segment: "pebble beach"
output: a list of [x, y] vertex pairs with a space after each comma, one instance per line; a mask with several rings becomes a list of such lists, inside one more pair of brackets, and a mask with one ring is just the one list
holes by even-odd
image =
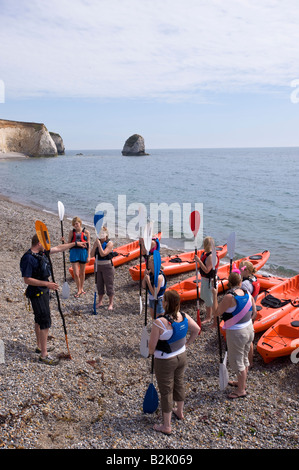
[[[108, 312], [108, 299], [104, 298], [104, 306], [98, 310], [98, 315], [93, 315], [94, 275], [87, 276], [85, 284], [86, 295], [77, 299], [75, 284], [67, 269], [67, 279], [71, 292], [69, 299], [60, 299], [66, 323], [71, 360], [62, 357], [67, 351], [62, 323], [54, 294], [51, 299], [52, 326], [50, 330], [49, 346], [55, 347], [51, 355], [62, 358], [56, 367], [40, 363], [36, 352], [33, 315], [24, 296], [25, 286], [19, 268], [20, 258], [29, 247], [36, 219], [47, 224], [52, 246], [60, 244], [61, 233], [59, 216], [21, 205], [2, 197], [0, 201], [1, 224], [0, 247], [0, 337], [5, 347], [5, 361], [0, 366], [0, 449], [103, 449], [154, 450], [167, 449], [173, 451], [211, 449], [299, 449], [299, 365], [291, 362], [290, 357], [280, 358], [266, 365], [255, 349], [253, 366], [248, 375], [246, 398], [232, 400], [228, 398], [229, 388], [220, 392], [218, 383], [219, 355], [217, 331], [210, 326], [204, 326], [196, 342], [188, 348], [188, 366], [186, 374], [185, 420], [172, 420], [172, 435], [166, 436], [153, 430], [153, 425], [161, 420], [160, 407], [154, 414], [144, 414], [142, 408], [144, 397], [150, 382], [151, 359], [141, 357], [139, 351], [140, 338], [144, 322], [144, 306], [141, 316], [139, 309], [139, 285], [131, 279], [128, 267], [138, 263], [137, 259], [116, 268], [114, 311]], [[63, 284], [63, 254], [59, 253], [51, 256], [56, 283]], [[181, 310], [196, 318], [196, 302], [182, 303]], [[168, 279], [168, 286], [193, 274], [186, 273]], [[115, 239], [115, 249], [130, 240]], [[70, 220], [64, 219], [65, 234], [71, 227]], [[162, 246], [161, 256], [175, 253]], [[201, 318], [205, 317], [205, 306], [200, 300]], [[95, 235], [90, 227], [92, 242]], [[255, 345], [260, 337], [256, 334]], [[70, 218], [78, 214], [67, 214]]]

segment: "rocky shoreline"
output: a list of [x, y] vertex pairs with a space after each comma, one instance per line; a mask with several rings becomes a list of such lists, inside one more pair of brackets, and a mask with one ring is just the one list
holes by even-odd
[[[24, 296], [25, 287], [19, 269], [20, 256], [29, 248], [35, 222], [38, 218], [47, 224], [52, 247], [60, 243], [60, 222], [58, 216], [14, 203], [3, 197], [0, 200], [1, 209], [0, 336], [5, 346], [5, 363], [0, 365], [0, 449], [167, 449], [171, 450], [198, 449], [299, 449], [298, 364], [293, 364], [287, 356], [266, 365], [255, 350], [254, 365], [248, 376], [248, 396], [240, 400], [227, 399], [227, 391], [221, 392], [218, 386], [219, 356], [217, 333], [212, 327], [205, 327], [198, 339], [188, 350], [189, 365], [186, 374], [186, 401], [184, 421], [172, 421], [172, 436], [166, 436], [154, 431], [153, 426], [160, 418], [160, 408], [152, 415], [144, 415], [142, 408], [143, 400], [150, 381], [150, 359], [143, 359], [139, 353], [140, 336], [144, 323], [144, 315], [139, 315], [139, 288], [129, 275], [128, 266], [136, 264], [138, 259], [116, 268], [116, 289], [114, 312], [108, 312], [106, 303], [96, 316], [92, 314], [94, 290], [94, 277], [89, 275], [86, 280], [84, 298], [74, 299], [75, 286], [70, 274], [67, 279], [71, 289], [71, 298], [61, 301], [65, 317], [72, 360], [61, 359], [58, 366], [53, 367], [39, 363], [35, 348], [33, 315]], [[55, 296], [51, 299], [52, 323], [49, 345], [54, 346], [53, 357], [67, 352], [62, 324]], [[51, 256], [56, 282], [63, 283], [63, 259], [61, 253]], [[196, 302], [182, 304], [182, 310], [196, 317]], [[70, 228], [69, 220], [64, 220], [65, 231]], [[168, 285], [178, 281], [176, 277], [168, 279]], [[126, 240], [116, 240], [114, 245], [122, 245]], [[161, 255], [169, 254], [169, 250], [161, 248]], [[204, 307], [200, 301], [201, 314], [204, 319]], [[191, 275], [185, 272], [181, 279]]]

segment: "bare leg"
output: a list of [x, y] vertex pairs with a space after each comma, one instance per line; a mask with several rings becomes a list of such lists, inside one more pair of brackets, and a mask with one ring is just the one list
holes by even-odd
[[209, 323], [212, 319], [212, 307], [206, 307], [206, 317], [204, 321], [202, 321], [202, 324]]
[[179, 420], [180, 419], [184, 419], [184, 415], [183, 411], [184, 405], [184, 401], [181, 401], [177, 402], [176, 406], [173, 410], [173, 412]]
[[162, 413], [163, 419], [163, 424], [159, 425], [154, 425], [154, 430], [167, 434], [170, 434], [171, 432], [171, 416], [172, 412], [164, 412]]
[[111, 296], [109, 296], [109, 305], [108, 310], [113, 310], [113, 295]]

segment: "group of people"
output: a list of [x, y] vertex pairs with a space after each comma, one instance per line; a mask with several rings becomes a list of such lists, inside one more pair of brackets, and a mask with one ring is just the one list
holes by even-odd
[[[158, 287], [154, 289], [154, 270], [153, 251], [160, 248], [156, 241], [152, 240], [151, 252], [147, 253], [141, 239], [140, 244], [142, 252], [146, 259], [146, 269], [143, 281], [143, 287], [148, 290], [152, 324], [149, 342], [149, 354], [154, 356], [154, 368], [161, 399], [162, 423], [154, 426], [155, 431], [170, 435], [172, 413], [177, 419], [184, 420], [184, 407], [185, 395], [184, 374], [187, 364], [186, 348], [198, 338], [201, 328], [191, 317], [180, 310], [180, 298], [177, 292], [166, 288], [167, 282], [162, 268], [158, 274]], [[246, 396], [246, 380], [252, 353], [252, 344], [254, 337], [253, 323], [256, 313], [255, 301], [252, 295], [254, 288], [254, 269], [251, 262], [240, 264], [239, 269], [234, 269], [229, 276], [229, 289], [218, 305], [217, 289], [211, 281], [215, 274], [212, 261], [212, 237], [206, 237], [204, 241], [204, 251], [201, 257], [195, 256], [201, 275], [201, 285], [200, 296], [206, 307], [206, 323], [214, 320], [214, 326], [217, 326], [217, 317], [222, 317], [228, 352], [228, 358], [230, 366], [237, 376], [237, 380], [228, 382], [236, 390], [228, 395], [232, 399]], [[76, 296], [84, 295], [85, 265], [93, 255], [96, 259], [95, 268], [99, 298], [98, 306], [102, 306], [105, 285], [109, 299], [109, 309], [113, 309], [114, 281], [114, 268], [112, 262], [113, 243], [109, 238], [108, 230], [104, 227], [90, 250], [90, 233], [83, 229], [79, 218], [75, 218], [72, 223], [74, 228], [69, 232], [68, 242], [50, 249], [50, 254], [70, 250], [70, 261], [73, 267], [77, 290]], [[38, 238], [34, 234], [31, 247], [22, 257], [20, 265], [23, 278], [27, 286], [26, 295], [30, 298], [35, 316], [35, 329], [37, 341], [37, 350], [40, 354], [40, 361], [52, 365], [54, 360], [48, 355], [47, 338], [51, 322], [49, 303], [49, 289], [57, 290], [59, 286], [48, 280], [50, 274], [49, 270], [48, 259]]]

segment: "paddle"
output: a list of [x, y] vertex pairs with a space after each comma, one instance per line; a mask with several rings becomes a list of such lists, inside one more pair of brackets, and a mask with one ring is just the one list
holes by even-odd
[[[140, 310], [140, 314], [142, 314], [142, 273], [141, 271], [142, 259], [141, 242], [139, 243], [140, 247], [140, 269], [139, 288]], [[145, 213], [144, 208], [145, 207], [141, 206], [139, 208], [139, 222], [140, 238], [142, 237], [142, 233], [145, 225]]]
[[[35, 227], [38, 238], [44, 249], [49, 261], [52, 279], [55, 284], [53, 268], [50, 256], [50, 251], [51, 247], [49, 234], [46, 225], [38, 219], [35, 223]], [[65, 336], [65, 339], [68, 351], [68, 358], [71, 359], [71, 355], [69, 349], [67, 333], [65, 321], [64, 316], [61, 309], [60, 301], [58, 291], [55, 291], [58, 305], [58, 309], [62, 319]]]
[[[144, 326], [142, 332], [140, 346], [140, 353], [143, 357], [147, 358], [149, 354], [148, 350], [149, 334], [147, 328], [147, 288], [146, 286], [145, 293], [145, 321]], [[149, 222], [145, 225], [144, 230], [143, 238], [144, 240], [144, 245], [148, 255], [151, 248], [152, 234], [153, 230], [153, 226], [152, 222]], [[146, 267], [148, 270], [148, 263], [146, 258]]]
[[230, 233], [230, 234], [228, 238], [227, 245], [227, 249], [230, 259], [230, 274], [232, 270], [232, 261], [234, 256], [235, 250], [236, 237], [235, 232]]
[[[196, 238], [200, 225], [200, 213], [197, 211], [192, 211], [189, 217], [189, 222], [192, 233], [193, 231], [195, 246], [195, 255], [197, 255], [197, 242]], [[200, 316], [199, 301], [199, 297], [198, 276], [198, 266], [196, 261], [196, 281], [197, 301], [197, 323], [200, 328], [199, 333], [200, 335], [201, 331], [201, 321]]]
[[[66, 273], [65, 256], [65, 252], [63, 252], [64, 275], [64, 283], [62, 287], [62, 296], [64, 299], [68, 299], [70, 295], [70, 289], [68, 284], [66, 280]], [[60, 219], [61, 225], [61, 229], [62, 239], [63, 237], [63, 220], [65, 211], [63, 203], [60, 201], [58, 201], [58, 214]], [[64, 240], [62, 240], [62, 243], [64, 243]]]
[[[154, 357], [152, 354], [151, 373], [151, 381], [147, 390], [144, 400], [143, 405], [143, 409], [144, 413], [154, 413], [158, 406], [159, 400], [157, 391], [153, 383], [154, 365]], [[154, 262], [154, 281], [155, 293], [154, 298], [155, 296], [154, 313], [154, 320], [156, 317], [157, 295], [158, 279], [160, 271], [161, 263], [161, 257], [159, 252], [156, 249], [153, 254]]]
[[[104, 213], [103, 211], [99, 211], [95, 213], [94, 218], [94, 225], [97, 239], [99, 235], [103, 222], [104, 217]], [[96, 315], [97, 314], [96, 307], [97, 284], [97, 256], [96, 254], [95, 261], [95, 270], [94, 268], [95, 276], [95, 284], [94, 297], [93, 310], [93, 314]]]
[[[228, 383], [228, 372], [226, 367], [227, 357], [227, 352], [225, 352], [225, 356], [223, 360], [222, 355], [222, 348], [219, 317], [217, 317], [217, 327], [218, 333], [219, 351], [220, 356], [219, 375], [219, 382], [220, 390], [224, 390], [226, 387]], [[217, 260], [216, 250], [214, 244], [212, 244], [212, 264], [214, 276], [214, 287], [216, 290], [217, 286], [216, 277], [216, 272], [215, 268]]]

